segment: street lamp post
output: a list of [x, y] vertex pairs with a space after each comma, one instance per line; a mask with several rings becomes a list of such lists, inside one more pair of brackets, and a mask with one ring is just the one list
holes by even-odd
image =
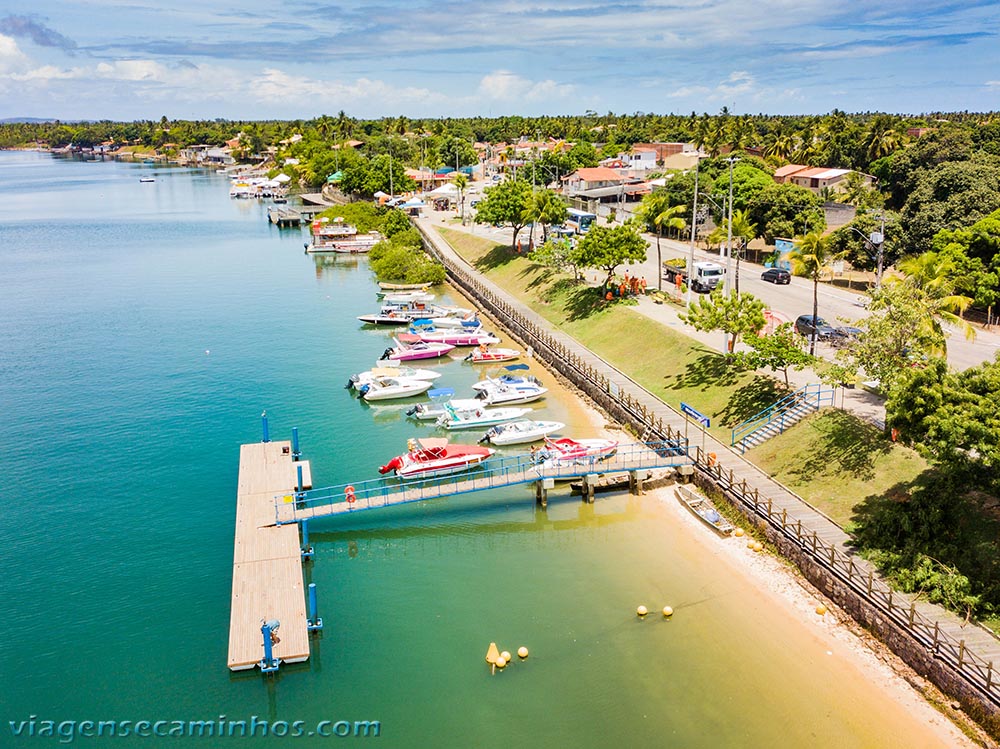
[[882, 280], [884, 257], [884, 241], [885, 219], [884, 214], [881, 217], [881, 227], [880, 231], [874, 231], [869, 235], [865, 235], [858, 229], [852, 226], [847, 228], [849, 228], [863, 238], [876, 252], [876, 275], [875, 286], [876, 290], [880, 289]]

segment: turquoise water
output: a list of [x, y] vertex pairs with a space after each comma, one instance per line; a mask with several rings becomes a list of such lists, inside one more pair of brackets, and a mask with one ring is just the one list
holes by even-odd
[[[388, 344], [385, 332], [360, 329], [353, 315], [375, 309], [374, 284], [362, 258], [317, 261], [303, 254], [301, 233], [270, 227], [258, 202], [229, 200], [225, 177], [209, 173], [130, 164], [65, 161], [34, 153], [0, 153], [0, 444], [3, 512], [0, 527], [0, 598], [5, 602], [0, 647], [6, 686], [0, 706], [0, 746], [55, 745], [60, 737], [15, 735], [10, 722], [52, 720], [301, 721], [306, 735], [321, 721], [381, 721], [380, 737], [339, 739], [394, 747], [817, 746], [888, 746], [911, 728], [903, 709], [868, 686], [865, 678], [742, 582], [653, 499], [614, 497], [589, 507], [565, 496], [552, 500], [547, 514], [535, 509], [525, 488], [358, 515], [312, 527], [316, 558], [305, 574], [318, 585], [325, 627], [308, 664], [284, 667], [274, 680], [226, 670], [238, 445], [260, 439], [260, 411], [268, 410], [272, 438], [288, 438], [296, 425], [317, 486], [368, 478], [414, 434], [424, 433], [393, 407], [369, 408], [342, 388], [349, 374], [371, 364]], [[232, 738], [79, 738], [75, 743], [104, 747], [163, 743], [226, 746]], [[482, 658], [491, 639], [510, 651], [527, 644], [533, 656], [491, 678]], [[442, 363], [442, 384], [461, 389], [476, 378], [469, 364]], [[552, 397], [544, 416], [583, 426], [571, 403]], [[677, 609], [673, 622], [631, 614], [640, 603]], [[305, 735], [297, 743], [324, 747], [339, 740]], [[268, 736], [261, 746], [294, 741]]]

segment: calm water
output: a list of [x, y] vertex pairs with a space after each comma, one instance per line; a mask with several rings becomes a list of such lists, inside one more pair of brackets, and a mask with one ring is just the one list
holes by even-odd
[[[382, 737], [344, 741], [395, 747], [818, 746], [890, 746], [908, 732], [923, 745], [901, 708], [874, 690], [806, 629], [778, 615], [653, 499], [604, 498], [591, 508], [569, 498], [552, 500], [547, 515], [534, 509], [527, 489], [446, 500], [314, 525], [316, 560], [306, 573], [318, 586], [326, 627], [308, 664], [287, 667], [273, 680], [226, 670], [238, 445], [260, 437], [259, 413], [267, 409], [273, 437], [286, 439], [297, 425], [317, 486], [367, 478], [422, 428], [406, 421], [397, 407], [366, 408], [342, 389], [348, 375], [375, 360], [388, 343], [385, 332], [361, 330], [352, 316], [375, 308], [374, 286], [364, 260], [342, 259], [322, 266], [302, 253], [302, 235], [270, 227], [258, 202], [230, 201], [224, 176], [141, 165], [57, 161], [43, 154], [0, 153], [0, 502], [0, 600], [4, 601], [0, 647], [6, 685], [0, 705], [0, 746], [56, 745], [58, 738], [12, 737], [9, 720], [240, 720], [305, 721], [305, 732], [323, 720], [381, 720]], [[482, 659], [491, 639], [510, 651], [525, 643], [533, 657], [491, 678]], [[459, 361], [443, 364], [441, 384], [463, 389], [476, 375]], [[642, 601], [655, 610], [669, 602], [678, 612], [673, 621], [637, 621], [631, 612]], [[555, 397], [543, 414], [583, 427], [572, 405]], [[171, 739], [79, 739], [89, 746], [142, 746]], [[198, 738], [171, 743], [224, 747], [231, 739]], [[326, 746], [338, 740], [303, 737], [297, 744]], [[261, 746], [293, 741], [268, 737]]]

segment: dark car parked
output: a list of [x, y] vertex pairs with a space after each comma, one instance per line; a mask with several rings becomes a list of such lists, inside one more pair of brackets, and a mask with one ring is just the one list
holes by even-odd
[[791, 274], [788, 270], [777, 268], [770, 268], [762, 272], [761, 279], [776, 284], [790, 284], [791, 278]]
[[795, 328], [798, 333], [810, 338], [815, 330], [816, 339], [829, 340], [834, 337], [835, 333], [834, 328], [827, 323], [822, 317], [814, 318], [812, 314], [799, 316], [795, 322]]

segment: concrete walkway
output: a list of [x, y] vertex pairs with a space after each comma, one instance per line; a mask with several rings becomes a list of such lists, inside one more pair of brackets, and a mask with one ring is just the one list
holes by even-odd
[[[748, 488], [757, 490], [762, 500], [770, 502], [777, 512], [786, 514], [788, 525], [800, 524], [803, 531], [839, 548], [841, 553], [852, 560], [852, 566], [863, 575], [877, 574], [869, 563], [856, 555], [849, 544], [850, 538], [835, 522], [752, 464], [741, 455], [709, 434], [690, 431], [691, 446], [703, 447], [703, 452], [715, 453], [721, 466], [727, 473], [731, 471], [736, 483], [745, 481]], [[430, 218], [418, 218], [415, 222], [440, 255], [448, 261], [462, 268], [495, 296], [502, 299], [524, 319], [535, 326], [545, 330], [571, 354], [603, 374], [623, 392], [627, 392], [653, 415], [681, 434], [690, 429], [684, 417], [610, 364], [597, 356], [571, 337], [552, 327], [550, 323], [518, 300], [480, 274], [454, 251], [435, 229], [439, 226], [461, 230], [459, 226]], [[898, 599], [906, 598], [924, 618], [938, 622], [941, 631], [957, 641], [964, 641], [966, 650], [984, 662], [991, 661], [1000, 664], [1000, 641], [989, 630], [972, 624], [938, 606], [898, 593]], [[640, 311], [671, 326], [681, 326], [677, 314], [666, 305], [656, 305], [646, 298], [640, 305]], [[877, 407], [874, 403], [866, 406], [862, 398], [848, 401], [860, 410], [868, 407], [873, 414]], [[722, 345], [721, 335], [716, 334], [717, 344]], [[850, 391], [845, 391], [843, 399], [847, 402]], [[700, 341], [699, 334], [692, 334]]]

